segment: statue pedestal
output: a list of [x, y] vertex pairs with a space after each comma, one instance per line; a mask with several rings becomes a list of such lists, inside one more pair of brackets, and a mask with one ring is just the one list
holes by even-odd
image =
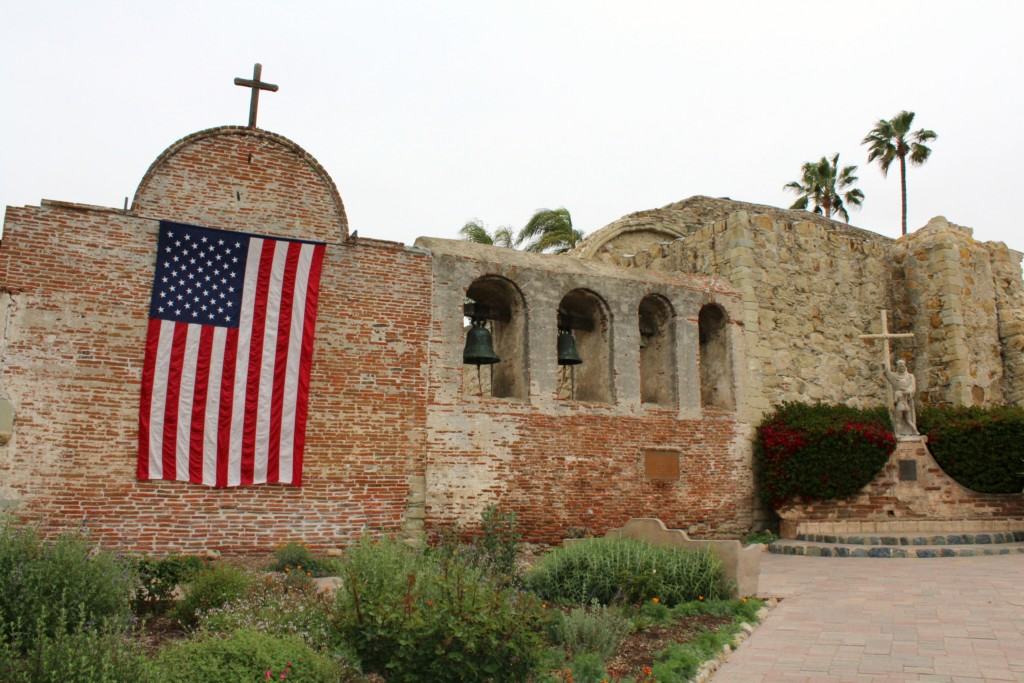
[[795, 538], [801, 534], [821, 534], [855, 532], [943, 531], [957, 529], [974, 531], [1020, 528], [1024, 515], [1024, 494], [986, 494], [973, 491], [959, 484], [943, 471], [927, 449], [927, 436], [901, 436], [887, 463], [874, 479], [857, 493], [845, 499], [827, 501], [799, 502], [784, 506], [776, 511], [780, 517], [780, 535], [784, 538]]

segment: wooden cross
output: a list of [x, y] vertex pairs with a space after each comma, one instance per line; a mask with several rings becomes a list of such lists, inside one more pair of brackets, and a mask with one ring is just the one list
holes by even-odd
[[884, 368], [891, 371], [890, 360], [890, 351], [889, 342], [891, 339], [906, 338], [913, 338], [915, 334], [909, 333], [888, 333], [887, 315], [888, 311], [883, 309], [881, 312], [881, 334], [872, 334], [858, 335], [862, 339], [880, 339], [883, 341], [884, 361]]
[[259, 90], [266, 90], [275, 93], [278, 89], [278, 85], [260, 81], [262, 66], [258, 62], [254, 66], [253, 76], [252, 80], [248, 80], [236, 77], [233, 84], [240, 86], [248, 87], [252, 89], [250, 104], [249, 119], [248, 128], [256, 128], [256, 123], [259, 95]]

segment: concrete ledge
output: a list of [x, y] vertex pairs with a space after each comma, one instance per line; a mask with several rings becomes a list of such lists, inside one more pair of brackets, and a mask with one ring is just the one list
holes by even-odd
[[621, 528], [608, 531], [605, 537], [619, 537], [639, 539], [657, 545], [673, 546], [689, 550], [700, 550], [709, 549], [722, 563], [726, 577], [735, 584], [737, 596], [756, 595], [758, 588], [761, 555], [764, 549], [759, 545], [743, 546], [738, 540], [700, 540], [690, 539], [684, 531], [677, 529], [668, 529], [659, 518], [635, 518], [630, 520]]

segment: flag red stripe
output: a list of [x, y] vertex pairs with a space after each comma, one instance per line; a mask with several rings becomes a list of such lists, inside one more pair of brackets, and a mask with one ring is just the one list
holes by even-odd
[[268, 294], [276, 242], [272, 240], [263, 240], [253, 311], [253, 317], [248, 359], [249, 365], [244, 399], [245, 411], [243, 426], [241, 460], [241, 485], [250, 485], [253, 481], [255, 453], [255, 444], [260, 380], [262, 364]]
[[149, 480], [149, 463], [152, 456], [149, 449], [150, 427], [150, 415], [152, 403], [152, 394], [161, 320], [156, 318], [151, 318], [148, 323], [145, 352], [145, 357], [142, 370], [139, 424], [139, 454], [137, 466], [137, 478], [141, 480]]
[[178, 421], [178, 405], [188, 326], [186, 323], [175, 323], [173, 327], [173, 334], [168, 374], [163, 431], [162, 452], [162, 478], [166, 480], [173, 480], [177, 479], [176, 468], [176, 448]]
[[238, 328], [229, 328], [226, 334], [220, 391], [217, 444], [216, 487], [222, 488], [228, 486], [228, 473], [231, 424], [233, 412], [233, 396], [239, 332]]
[[195, 384], [191, 415], [189, 442], [189, 482], [194, 483], [203, 483], [203, 455], [204, 435], [206, 428], [205, 421], [214, 327], [203, 324], [200, 329], [200, 336], [197, 354]]
[[295, 242], [290, 242], [286, 256], [278, 323], [272, 394], [269, 435], [267, 481], [275, 483], [279, 481], [281, 425], [283, 412], [284, 395], [293, 304], [297, 270], [302, 244]]
[[314, 335], [318, 306], [320, 278], [325, 251], [325, 245], [316, 245], [310, 269], [305, 305], [300, 370], [296, 400], [296, 416], [292, 484], [299, 487], [302, 483], [306, 423], [308, 412], [308, 402]]

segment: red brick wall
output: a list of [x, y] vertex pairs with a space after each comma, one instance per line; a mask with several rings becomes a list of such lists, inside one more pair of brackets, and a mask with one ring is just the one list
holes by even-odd
[[[491, 503], [515, 511], [529, 541], [558, 542], [574, 527], [598, 535], [635, 517], [659, 517], [671, 528], [682, 528], [696, 536], [738, 534], [748, 529], [751, 519], [751, 478], [741, 450], [734, 447], [738, 427], [731, 416], [700, 420], [678, 420], [670, 410], [657, 415], [632, 417], [608, 414], [587, 405], [556, 416], [490, 399], [482, 410], [432, 407], [432, 421], [461, 416], [470, 443], [483, 441], [472, 437], [475, 431], [504, 435], [491, 449], [455, 448], [449, 435], [441, 433], [435, 443], [428, 444], [428, 524], [434, 528], [455, 522], [471, 524], [482, 504]], [[656, 482], [646, 479], [642, 452], [649, 448], [675, 450], [680, 453], [680, 475], [677, 482]], [[488, 481], [478, 492], [466, 487], [466, 481], [451, 480], [451, 472], [473, 471], [472, 481]]]
[[323, 274], [313, 369], [303, 488], [268, 486], [222, 490], [175, 482], [136, 482], [135, 469], [140, 371], [158, 222], [103, 211], [47, 207], [9, 209], [0, 256], [0, 281], [11, 296], [9, 329], [3, 351], [3, 385], [16, 406], [15, 437], [0, 452], [0, 496], [22, 500], [16, 512], [51, 533], [85, 524], [102, 544], [147, 552], [218, 550], [229, 552], [265, 551], [292, 538], [317, 546], [335, 546], [351, 540], [364, 529], [394, 531], [401, 528], [411, 477], [422, 473], [423, 429], [426, 401], [425, 334], [428, 325], [429, 259], [396, 244], [367, 241], [329, 245]]

